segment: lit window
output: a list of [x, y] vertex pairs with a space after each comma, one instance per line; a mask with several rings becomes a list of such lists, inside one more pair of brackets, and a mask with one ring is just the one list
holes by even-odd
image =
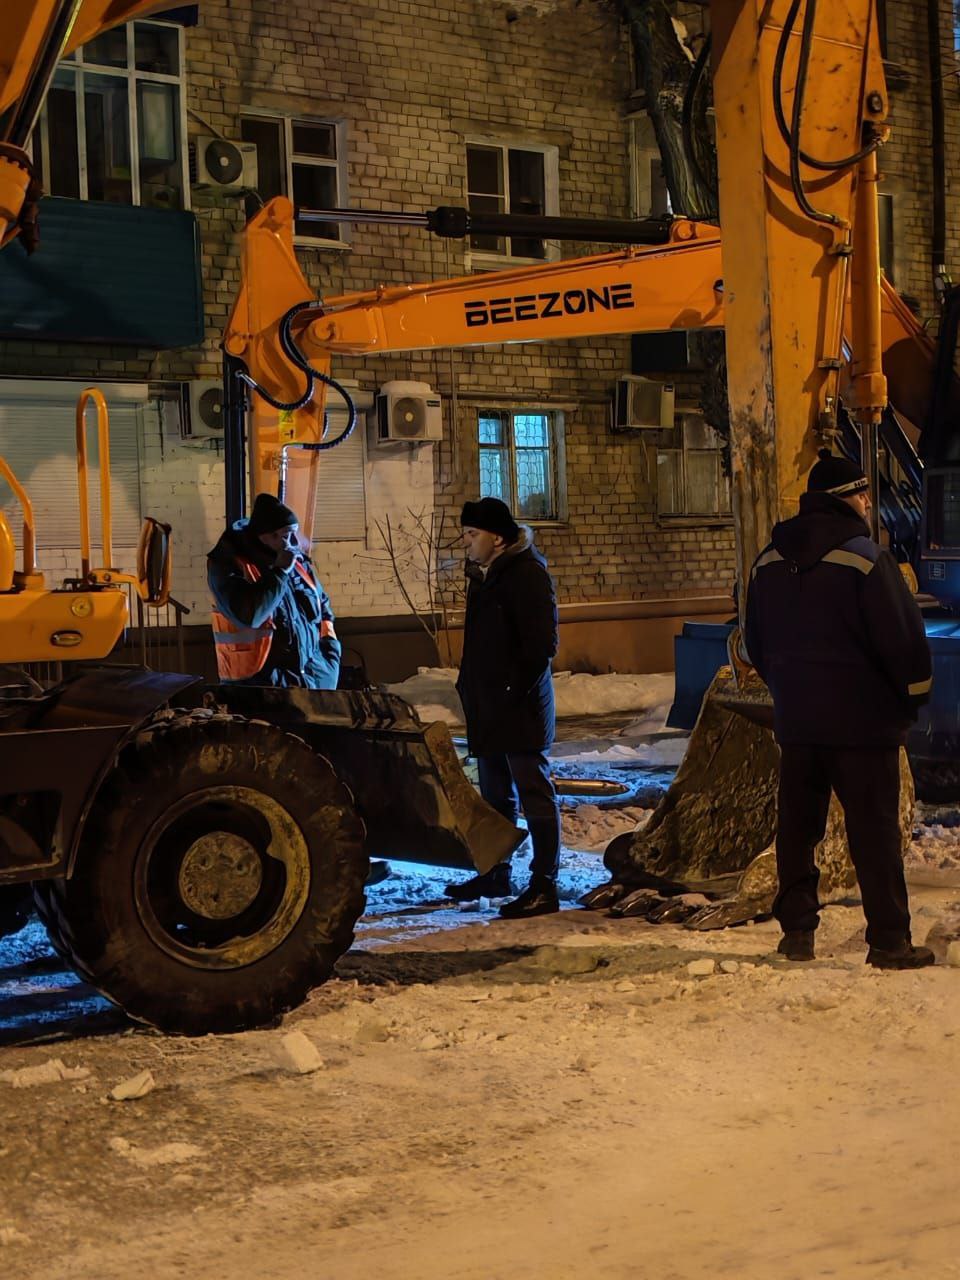
[[136, 21], [106, 32], [76, 51], [58, 67], [33, 140], [34, 159], [47, 194], [79, 199], [174, 209], [183, 209], [187, 175], [184, 141], [184, 119], [182, 30], [179, 26]]
[[687, 412], [679, 414], [675, 430], [677, 446], [660, 448], [657, 454], [657, 478], [658, 510], [659, 516], [728, 517], [731, 511], [730, 478], [723, 473], [721, 438], [704, 420], [700, 413]]
[[480, 496], [496, 497], [507, 503], [517, 518], [531, 521], [560, 519], [558, 450], [561, 415], [552, 410], [524, 409], [484, 409], [479, 411], [478, 426], [480, 465]]
[[[467, 202], [471, 214], [504, 214], [555, 215], [557, 211], [557, 150], [552, 147], [502, 145], [498, 143], [472, 142], [467, 144]], [[533, 261], [556, 257], [555, 245], [542, 239], [476, 234], [470, 237], [470, 246], [475, 255]]]
[[[258, 192], [265, 201], [279, 195], [287, 196], [297, 209], [324, 209], [344, 207], [346, 203], [345, 183], [344, 128], [342, 123], [280, 116], [247, 114], [241, 120], [241, 138], [257, 146]], [[344, 244], [347, 230], [346, 224], [311, 222], [296, 219], [294, 228], [297, 239]]]

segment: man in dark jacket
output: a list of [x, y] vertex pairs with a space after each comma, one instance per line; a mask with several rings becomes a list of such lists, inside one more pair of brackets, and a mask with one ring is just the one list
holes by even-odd
[[754, 563], [748, 592], [745, 643], [751, 661], [772, 692], [776, 737], [781, 749], [776, 848], [779, 887], [773, 911], [784, 932], [778, 951], [793, 960], [812, 960], [819, 909], [814, 851], [824, 834], [832, 788], [843, 809], [850, 851], [860, 887], [866, 923], [867, 963], [882, 968], [917, 968], [934, 962], [931, 951], [912, 945], [899, 822], [900, 747], [931, 687], [931, 660], [921, 614], [892, 555], [873, 542], [865, 518], [870, 510], [868, 483], [858, 466], [823, 449], [810, 475], [798, 516], [775, 525], [771, 542]]
[[[559, 862], [560, 832], [559, 811], [546, 754], [554, 738], [555, 718], [551, 663], [558, 646], [558, 623], [554, 587], [543, 556], [534, 548], [532, 530], [515, 522], [506, 503], [489, 496], [464, 505], [461, 520], [467, 555], [468, 588], [462, 657], [457, 687], [463, 705], [470, 752], [477, 757], [481, 792], [488, 803], [513, 822], [522, 806], [533, 847], [530, 885], [516, 900], [501, 907], [501, 915], [513, 919], [559, 910], [556, 882]], [[510, 893], [510, 865], [508, 860], [484, 875], [447, 887], [448, 894], [460, 902]]]
[[335, 690], [338, 681], [341, 649], [334, 628], [334, 615], [328, 597], [302, 548], [296, 514], [271, 494], [259, 494], [249, 520], [241, 519], [228, 528], [208, 557], [208, 581], [213, 598], [213, 625], [221, 681], [269, 686]]

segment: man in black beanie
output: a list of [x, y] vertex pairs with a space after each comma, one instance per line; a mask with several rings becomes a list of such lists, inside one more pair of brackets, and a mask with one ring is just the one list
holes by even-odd
[[258, 494], [249, 519], [241, 519], [228, 528], [208, 557], [208, 581], [213, 598], [212, 620], [219, 676], [222, 681], [266, 686], [335, 689], [338, 681], [341, 651], [330, 602], [304, 550], [296, 514], [272, 494]]
[[[481, 794], [496, 809], [514, 823], [522, 806], [533, 848], [530, 885], [515, 901], [505, 904], [499, 913], [508, 919], [533, 916], [559, 910], [556, 882], [559, 864], [560, 830], [559, 810], [546, 753], [553, 741], [555, 722], [551, 662], [558, 648], [558, 624], [554, 587], [543, 556], [534, 548], [532, 530], [516, 523], [508, 507], [499, 499], [488, 497], [464, 504], [461, 521], [467, 560], [468, 587], [462, 658], [457, 686], [465, 714], [469, 749], [477, 757]], [[446, 887], [448, 895], [460, 902], [511, 893], [509, 860], [482, 875]]]
[[870, 965], [891, 969], [919, 968], [935, 962], [930, 950], [912, 945], [899, 825], [900, 749], [918, 709], [928, 698], [931, 685], [931, 660], [921, 614], [893, 556], [873, 541], [865, 518], [871, 509], [868, 483], [860, 467], [823, 449], [810, 474], [798, 516], [775, 525], [771, 542], [754, 562], [748, 591], [745, 643], [751, 661], [772, 692], [775, 734], [781, 750], [776, 847], [779, 888], [773, 911], [784, 932], [778, 950], [792, 960], [812, 960], [819, 911], [814, 851], [824, 834], [832, 789], [843, 808], [849, 847], [861, 891]]

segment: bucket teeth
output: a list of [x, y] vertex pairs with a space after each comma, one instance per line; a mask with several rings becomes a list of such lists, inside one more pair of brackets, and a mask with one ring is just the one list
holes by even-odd
[[590, 910], [604, 910], [614, 905], [622, 898], [626, 891], [624, 886], [614, 881], [597, 886], [586, 893], [578, 900], [580, 906]]
[[645, 888], [632, 891], [625, 896], [611, 908], [609, 914], [618, 918], [639, 917], [648, 917], [651, 911], [665, 901], [655, 890]]

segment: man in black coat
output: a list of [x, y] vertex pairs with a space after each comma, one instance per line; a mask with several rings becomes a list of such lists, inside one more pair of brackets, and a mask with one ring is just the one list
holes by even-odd
[[213, 599], [213, 623], [219, 674], [223, 682], [268, 686], [336, 689], [342, 649], [335, 633], [332, 605], [302, 547], [296, 513], [275, 497], [265, 493], [257, 496], [249, 519], [241, 519], [228, 528], [208, 556], [208, 582]]
[[865, 518], [871, 509], [867, 480], [857, 465], [822, 450], [801, 499], [799, 515], [774, 526], [771, 542], [754, 562], [748, 592], [745, 643], [751, 661], [772, 692], [775, 734], [781, 750], [776, 847], [779, 887], [773, 911], [784, 932], [778, 950], [792, 960], [812, 960], [819, 908], [814, 850], [824, 834], [832, 789], [843, 808], [849, 846], [860, 887], [866, 923], [867, 963], [880, 968], [919, 968], [935, 961], [929, 949], [912, 946], [899, 823], [900, 748], [931, 688], [931, 660], [921, 613], [892, 555], [873, 542]]
[[[554, 586], [544, 558], [534, 546], [532, 530], [515, 522], [507, 505], [495, 498], [487, 497], [464, 505], [461, 520], [467, 555], [468, 588], [462, 657], [457, 687], [464, 708], [470, 753], [477, 757], [481, 794], [496, 809], [514, 823], [522, 806], [533, 847], [530, 885], [516, 900], [501, 907], [503, 917], [520, 918], [559, 910], [556, 882], [560, 843], [559, 811], [546, 753], [554, 738], [555, 716], [551, 663], [558, 646], [558, 622]], [[460, 902], [510, 893], [510, 864], [507, 860], [480, 877], [446, 887], [449, 895]]]

